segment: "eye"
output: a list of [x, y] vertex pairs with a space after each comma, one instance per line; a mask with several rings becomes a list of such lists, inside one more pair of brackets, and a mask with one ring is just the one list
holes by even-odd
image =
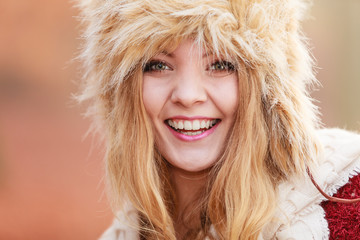
[[167, 70], [171, 70], [171, 69], [165, 62], [161, 61], [150, 61], [150, 62], [146, 64], [143, 71], [146, 72], [151, 72], [156, 71], [154, 72], [159, 72]]
[[230, 72], [235, 71], [235, 68], [233, 64], [227, 61], [217, 61], [213, 63], [212, 63], [209, 68], [208, 70], [213, 71], [217, 71], [221, 72], [225, 71], [226, 72]]

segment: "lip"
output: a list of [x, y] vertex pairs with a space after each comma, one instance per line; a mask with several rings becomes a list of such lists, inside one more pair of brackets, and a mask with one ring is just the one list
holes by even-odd
[[[188, 142], [200, 140], [207, 137], [208, 136], [213, 133], [218, 126], [221, 122], [222, 121], [218, 121], [214, 126], [202, 133], [197, 135], [191, 136], [180, 133], [176, 131], [171, 127], [168, 124], [164, 123], [166, 126], [174, 136], [183, 141], [187, 141]], [[213, 119], [215, 118], [201, 117], [191, 117], [179, 116], [175, 116], [177, 117], [168, 118], [171, 119], [192, 120], [199, 119]]]
[[218, 119], [216, 118], [212, 118], [201, 116], [193, 116], [191, 117], [179, 115], [180, 116], [174, 116], [167, 119], [172, 119], [187, 120], [197, 120], [195, 119], [207, 120]]

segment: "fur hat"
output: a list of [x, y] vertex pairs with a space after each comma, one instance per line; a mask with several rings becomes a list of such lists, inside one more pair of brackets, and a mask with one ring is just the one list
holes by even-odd
[[308, 49], [305, 38], [302, 33], [300, 24], [306, 15], [310, 0], [125, 0], [79, 0], [86, 28], [84, 33], [85, 43], [84, 50], [82, 54], [85, 64], [87, 85], [81, 99], [99, 99], [103, 96], [113, 91], [137, 69], [142, 67], [154, 55], [170, 48], [175, 48], [180, 41], [187, 38], [192, 38], [197, 43], [216, 54], [223, 55], [229, 55], [256, 73], [261, 85], [261, 97], [269, 124], [270, 137], [285, 140], [289, 148], [297, 149], [298, 153], [296, 158], [303, 156], [313, 156], [314, 135], [313, 131], [318, 121], [316, 108], [308, 94], [307, 86], [317, 82], [313, 73], [313, 61]]

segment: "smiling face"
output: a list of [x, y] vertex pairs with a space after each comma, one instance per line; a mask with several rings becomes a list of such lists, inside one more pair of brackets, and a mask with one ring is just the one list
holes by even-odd
[[207, 169], [217, 161], [224, 148], [229, 131], [233, 126], [235, 112], [238, 105], [238, 82], [236, 70], [230, 59], [224, 59], [209, 55], [202, 55], [202, 51], [190, 40], [185, 40], [173, 52], [160, 54], [154, 57], [146, 64], [143, 75], [143, 100], [146, 111], [153, 125], [156, 145], [160, 152], [169, 163], [175, 167], [190, 172], [195, 172]]

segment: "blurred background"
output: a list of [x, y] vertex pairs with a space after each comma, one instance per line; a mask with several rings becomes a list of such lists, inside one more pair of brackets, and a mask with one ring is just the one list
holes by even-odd
[[[78, 69], [79, 63], [71, 60], [77, 55], [80, 44], [79, 36], [80, 28], [76, 17], [77, 11], [69, 0], [0, 0], [0, 240], [62, 240], [97, 239], [106, 227], [110, 225], [112, 217], [104, 192], [103, 175], [103, 148], [91, 137], [84, 137], [89, 125], [89, 121], [80, 116], [85, 111], [71, 100], [71, 94], [76, 92], [80, 76]], [[360, 43], [360, 0], [315, 0], [312, 16], [305, 24], [305, 31], [310, 40], [314, 55], [318, 61], [318, 78], [322, 85], [312, 94], [321, 110], [323, 123], [328, 127], [340, 127], [352, 130], [360, 130]]]

